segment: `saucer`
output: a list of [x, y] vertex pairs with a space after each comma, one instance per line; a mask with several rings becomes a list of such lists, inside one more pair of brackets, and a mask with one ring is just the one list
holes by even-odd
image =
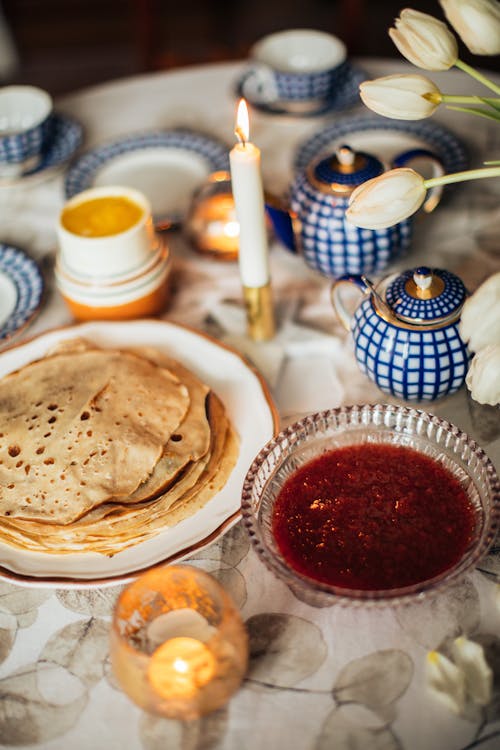
[[294, 160], [294, 170], [301, 173], [311, 162], [322, 154], [326, 155], [344, 142], [355, 150], [363, 150], [375, 154], [385, 162], [390, 163], [398, 153], [415, 148], [423, 148], [433, 151], [442, 161], [446, 173], [461, 171], [468, 168], [469, 159], [465, 146], [455, 135], [442, 125], [428, 121], [402, 121], [376, 116], [358, 116], [344, 118], [324, 127], [298, 146]]
[[298, 117], [314, 117], [329, 113], [348, 109], [360, 103], [359, 92], [359, 84], [368, 78], [367, 73], [350, 63], [345, 63], [345, 69], [341, 80], [338, 85], [334, 96], [327, 100], [319, 103], [303, 102], [274, 101], [266, 95], [265, 87], [260, 86], [260, 78], [258, 68], [252, 67], [241, 76], [236, 85], [235, 92], [237, 97], [244, 97], [252, 107], [264, 113], [275, 115], [282, 115]]
[[30, 323], [39, 310], [42, 302], [44, 287], [43, 277], [39, 268], [35, 261], [19, 249], [0, 242], [0, 344], [4, 344]]
[[49, 177], [53, 170], [64, 165], [80, 146], [83, 136], [83, 128], [81, 124], [69, 117], [60, 113], [53, 113], [49, 138], [43, 149], [41, 161], [36, 166], [19, 176], [0, 178], [0, 187], [7, 187], [28, 184]]
[[86, 188], [119, 184], [139, 190], [149, 199], [156, 222], [176, 222], [184, 217], [190, 204], [193, 193], [206, 179], [211, 172], [229, 169], [229, 150], [226, 145], [215, 139], [188, 130], [178, 129], [170, 131], [158, 131], [132, 135], [94, 149], [82, 155], [68, 170], [65, 182], [66, 197], [70, 198]]

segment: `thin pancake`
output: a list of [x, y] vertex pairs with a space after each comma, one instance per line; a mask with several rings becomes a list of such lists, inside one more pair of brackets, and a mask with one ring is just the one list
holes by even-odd
[[88, 350], [57, 354], [34, 362], [0, 380], [0, 411], [2, 415], [2, 430], [0, 440], [0, 516], [69, 524], [93, 508], [114, 497], [128, 497], [153, 470], [169, 438], [183, 420], [189, 406], [189, 390], [172, 374], [149, 361], [129, 353], [109, 350]]
[[175, 487], [178, 491], [169, 491], [156, 500], [134, 506], [109, 504], [110, 515], [96, 518], [105, 510], [103, 505], [70, 526], [50, 525], [9, 519], [0, 529], [0, 539], [12, 545], [32, 550], [61, 554], [79, 551], [90, 551], [111, 555], [147, 539], [167, 527], [171, 527], [197, 512], [223, 487], [237, 460], [239, 441], [225, 413], [223, 405], [215, 395], [211, 393], [210, 400], [209, 419], [212, 436], [211, 447], [205, 458], [195, 464], [201, 469], [195, 482], [188, 488], [182, 486], [180, 481]]
[[128, 499], [128, 502], [137, 502], [154, 497], [166, 491], [183, 469], [191, 462], [196, 462], [206, 454], [210, 445], [210, 427], [207, 416], [207, 397], [210, 389], [179, 362], [150, 347], [145, 347], [132, 350], [136, 354], [171, 372], [187, 387], [190, 399], [189, 408], [184, 418], [167, 443], [160, 459], [157, 463], [153, 472]]

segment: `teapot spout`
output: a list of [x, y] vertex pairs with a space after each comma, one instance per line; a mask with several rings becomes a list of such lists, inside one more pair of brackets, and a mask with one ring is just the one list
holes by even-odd
[[298, 253], [298, 239], [300, 236], [299, 220], [297, 216], [286, 203], [284, 199], [266, 193], [265, 200], [266, 213], [269, 218], [276, 236], [288, 250], [294, 253]]

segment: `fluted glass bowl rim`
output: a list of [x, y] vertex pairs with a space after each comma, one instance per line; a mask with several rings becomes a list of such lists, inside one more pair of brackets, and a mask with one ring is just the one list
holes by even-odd
[[[243, 522], [255, 551], [270, 571], [287, 584], [300, 599], [314, 606], [391, 606], [414, 603], [441, 592], [447, 587], [459, 581], [475, 567], [491, 546], [500, 524], [500, 481], [494, 466], [484, 451], [471, 436], [449, 421], [416, 408], [389, 404], [367, 404], [339, 407], [309, 414], [285, 428], [262, 448], [248, 470], [243, 484], [241, 506]], [[483, 486], [482, 494], [475, 498], [476, 509], [480, 516], [474, 541], [456, 564], [440, 574], [420, 583], [388, 590], [359, 590], [337, 587], [315, 581], [297, 572], [283, 559], [277, 548], [273, 549], [266, 537], [261, 510], [263, 499], [270, 482], [287, 458], [296, 454], [304, 447], [313, 446], [325, 438], [365, 431], [369, 443], [371, 434], [393, 436], [393, 440], [382, 441], [392, 444], [407, 445], [437, 458], [435, 451], [446, 458], [445, 464], [466, 474], [477, 491], [477, 484], [481, 479]], [[311, 460], [317, 453], [312, 452], [302, 463]], [[473, 466], [465, 468], [465, 455]], [[356, 439], [344, 444], [356, 444]]]

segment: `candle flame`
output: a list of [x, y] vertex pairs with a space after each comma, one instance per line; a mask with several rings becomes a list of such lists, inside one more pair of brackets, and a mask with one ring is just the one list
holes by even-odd
[[187, 673], [189, 669], [189, 665], [188, 664], [184, 659], [180, 658], [176, 658], [173, 663], [173, 668], [179, 673]]
[[238, 105], [235, 130], [234, 131], [239, 141], [244, 145], [249, 141], [249, 118], [247, 105], [245, 99], [241, 98]]

